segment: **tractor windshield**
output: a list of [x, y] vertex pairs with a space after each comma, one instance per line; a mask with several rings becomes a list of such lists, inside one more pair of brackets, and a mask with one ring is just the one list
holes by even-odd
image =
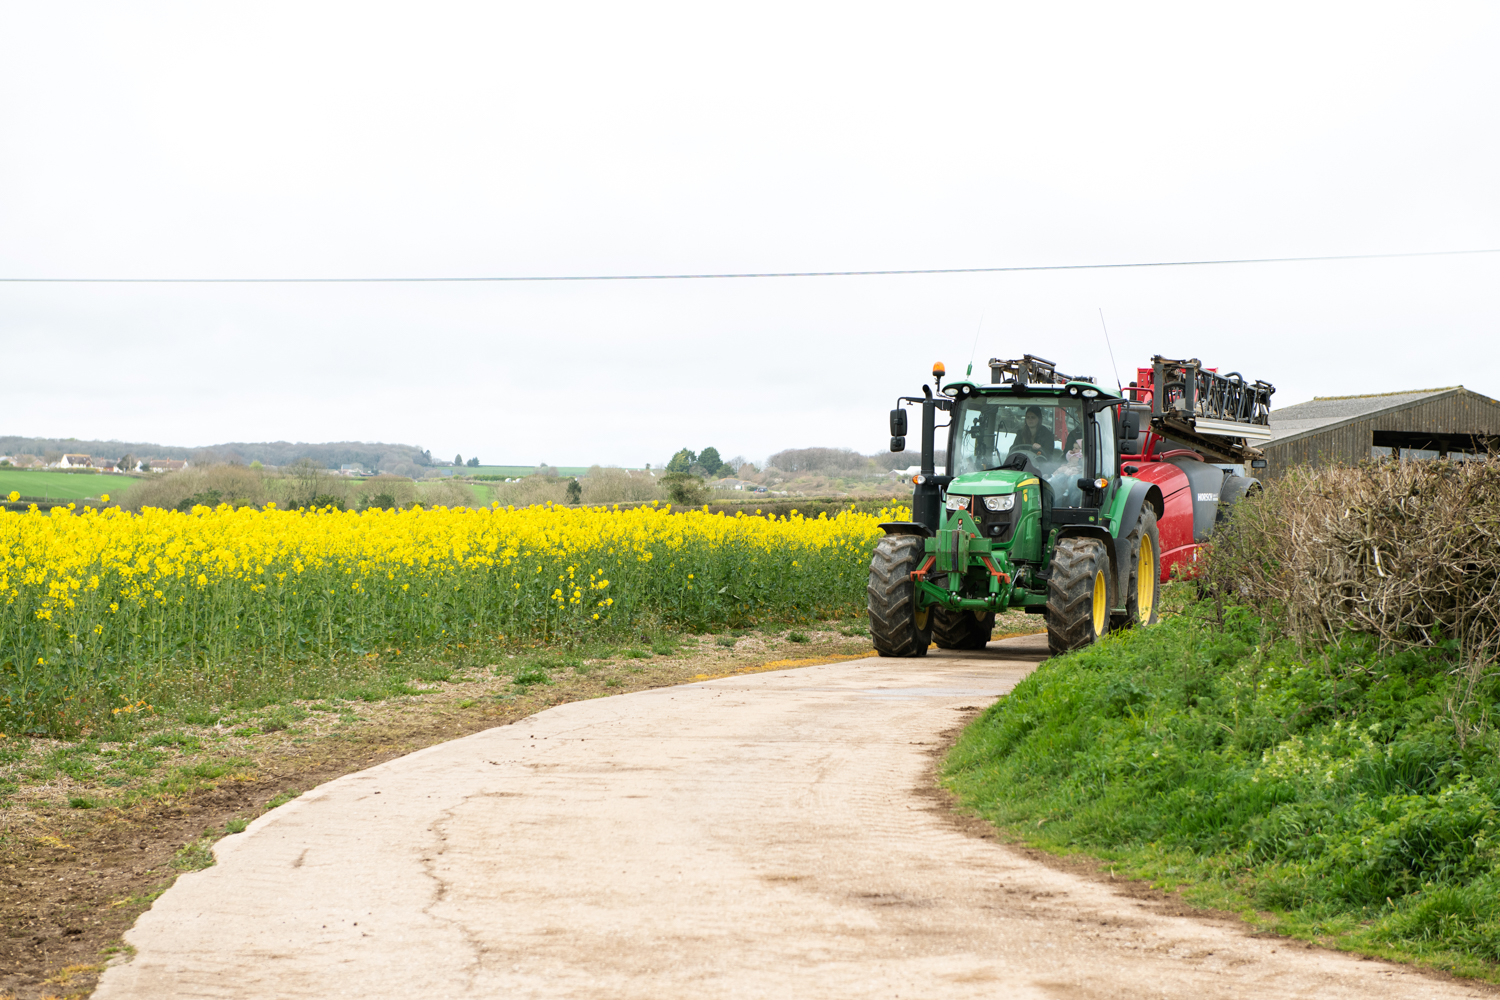
[[1054, 486], [1054, 506], [1077, 506], [1083, 502], [1075, 480], [1086, 474], [1084, 452], [1082, 407], [1076, 399], [1019, 397], [1008, 394], [974, 396], [960, 403], [954, 415], [951, 474], [957, 476], [999, 468], [1015, 455], [1025, 455], [1031, 469]]

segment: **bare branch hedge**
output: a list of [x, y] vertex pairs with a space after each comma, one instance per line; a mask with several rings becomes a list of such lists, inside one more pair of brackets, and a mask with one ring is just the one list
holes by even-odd
[[1243, 502], [1214, 544], [1205, 581], [1217, 598], [1231, 597], [1267, 608], [1268, 614], [1281, 616], [1292, 634], [1330, 638], [1346, 629], [1371, 634], [1388, 643], [1419, 646], [1455, 640], [1462, 658], [1472, 665], [1491, 661], [1500, 647], [1500, 458], [1479, 461], [1392, 461], [1297, 471]]

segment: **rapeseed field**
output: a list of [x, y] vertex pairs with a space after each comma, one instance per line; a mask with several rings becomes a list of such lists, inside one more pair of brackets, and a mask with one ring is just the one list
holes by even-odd
[[879, 520], [906, 516], [904, 511], [772, 518], [656, 508], [447, 508], [362, 511], [221, 507], [182, 512], [101, 510], [0, 513], [0, 729], [11, 732], [76, 730], [92, 721], [142, 710], [176, 687], [224, 688], [234, 675], [415, 648], [623, 633], [644, 620], [693, 628], [859, 614]]

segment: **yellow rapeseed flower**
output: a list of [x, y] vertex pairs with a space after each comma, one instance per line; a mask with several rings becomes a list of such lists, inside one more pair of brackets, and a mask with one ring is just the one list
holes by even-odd
[[860, 613], [879, 521], [909, 516], [903, 511], [818, 517], [728, 517], [699, 510], [676, 514], [659, 505], [628, 509], [551, 507], [421, 508], [356, 512], [221, 506], [187, 513], [148, 508], [135, 515], [116, 507], [0, 513], [0, 643], [22, 667], [0, 678], [0, 725], [35, 725], [36, 716], [85, 699], [92, 683], [147, 696], [151, 685], [193, 684], [199, 673], [250, 657], [341, 654], [348, 649], [445, 642], [444, 635], [547, 637], [648, 619], [724, 623], [770, 616]]

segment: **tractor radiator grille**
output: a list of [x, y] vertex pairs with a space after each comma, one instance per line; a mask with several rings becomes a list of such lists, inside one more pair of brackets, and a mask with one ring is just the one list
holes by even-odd
[[1017, 509], [1013, 507], [1010, 511], [992, 512], [984, 508], [983, 503], [975, 504], [978, 509], [976, 516], [982, 535], [994, 542], [1008, 542], [1013, 534]]

